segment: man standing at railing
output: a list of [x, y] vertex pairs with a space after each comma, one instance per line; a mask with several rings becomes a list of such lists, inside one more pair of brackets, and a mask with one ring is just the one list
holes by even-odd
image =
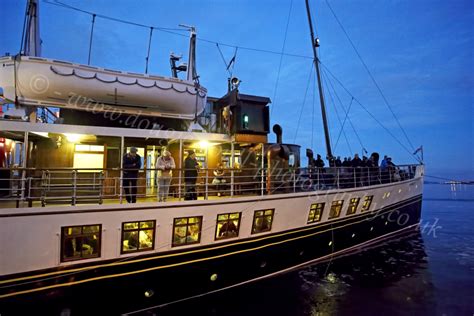
[[198, 175], [198, 171], [199, 165], [196, 160], [196, 156], [193, 150], [189, 150], [187, 158], [185, 160], [185, 169], [184, 173], [185, 185], [185, 200], [197, 200], [196, 183]]
[[137, 153], [137, 147], [131, 147], [130, 152], [125, 155], [123, 159], [123, 187], [125, 192], [127, 203], [136, 203], [137, 185], [138, 173], [141, 166], [141, 157]]

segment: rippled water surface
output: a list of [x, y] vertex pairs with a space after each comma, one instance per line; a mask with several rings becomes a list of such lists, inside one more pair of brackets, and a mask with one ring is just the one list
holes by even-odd
[[137, 313], [136, 315], [214, 315], [218, 316], [233, 315], [287, 315], [291, 316], [308, 315], [474, 315], [474, 186], [427, 184], [425, 188], [420, 232], [356, 254], [248, 285], [181, 303]]

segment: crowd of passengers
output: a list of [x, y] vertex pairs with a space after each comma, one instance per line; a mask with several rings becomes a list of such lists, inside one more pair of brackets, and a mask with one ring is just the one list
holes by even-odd
[[330, 185], [337, 181], [339, 186], [344, 187], [359, 186], [363, 186], [380, 183], [386, 183], [408, 179], [411, 176], [396, 166], [392, 161], [391, 157], [385, 155], [379, 166], [379, 153], [374, 153], [369, 157], [363, 155], [362, 160], [357, 153], [353, 158], [349, 157], [345, 157], [342, 161], [340, 156], [328, 159], [329, 163], [329, 168], [325, 168], [325, 162], [318, 153], [317, 158], [310, 162], [310, 176], [312, 179], [319, 178], [323, 185]]

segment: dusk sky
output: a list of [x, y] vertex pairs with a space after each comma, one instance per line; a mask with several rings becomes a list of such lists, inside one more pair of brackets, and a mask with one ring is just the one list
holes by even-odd
[[[335, 154], [343, 157], [356, 153], [362, 154], [360, 143], [349, 122], [344, 126], [349, 146], [343, 134], [335, 147], [341, 125], [345, 112], [352, 99], [328, 72], [328, 70], [411, 152], [422, 144], [428, 174], [439, 174], [440, 170], [463, 170], [474, 172], [473, 138], [474, 68], [474, 2], [470, 0], [434, 1], [354, 0], [328, 0], [330, 4], [385, 96], [411, 141], [410, 145], [332, 13], [326, 0], [312, 0], [311, 5], [315, 24], [321, 44], [320, 51], [331, 135]], [[283, 125], [283, 142], [302, 144], [302, 156], [305, 148], [312, 147], [315, 152], [325, 155], [324, 140], [317, 89], [311, 70], [312, 56], [304, 0], [248, 0], [232, 1], [224, 0], [122, 1], [62, 0], [67, 4], [95, 13], [157, 27], [177, 28], [179, 23], [197, 27], [197, 68], [201, 84], [207, 88], [210, 96], [221, 97], [226, 93], [228, 74], [215, 42], [223, 43], [219, 46], [227, 62], [234, 56], [235, 48], [223, 44], [238, 46], [233, 75], [241, 79], [240, 93], [267, 96], [272, 99], [272, 123]], [[143, 73], [145, 68], [149, 29], [97, 18], [94, 34], [91, 64], [100, 67]], [[43, 57], [87, 64], [91, 16], [40, 1], [41, 37], [43, 41]], [[412, 156], [357, 103], [353, 102], [348, 116], [358, 133], [364, 147], [370, 152], [390, 155], [397, 164], [416, 162]], [[169, 76], [169, 52], [182, 53], [187, 61], [188, 36], [186, 32], [174, 31], [185, 36], [154, 30], [148, 73]], [[2, 19], [0, 42], [0, 55], [19, 52], [26, 0], [0, 0]], [[299, 128], [297, 126], [309, 77], [310, 83]], [[281, 52], [294, 56], [274, 54], [245, 48]], [[314, 98], [314, 127], [312, 120]]]

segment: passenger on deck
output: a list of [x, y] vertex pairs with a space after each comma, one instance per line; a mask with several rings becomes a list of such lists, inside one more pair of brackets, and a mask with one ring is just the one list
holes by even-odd
[[335, 166], [337, 167], [341, 167], [342, 165], [342, 164], [340, 156], [337, 156], [337, 159], [335, 161]]
[[123, 159], [123, 186], [125, 193], [126, 199], [128, 203], [136, 203], [137, 185], [138, 174], [141, 167], [141, 157], [137, 153], [137, 147], [131, 147], [130, 152], [125, 155]]
[[156, 167], [158, 170], [158, 202], [165, 202], [169, 194], [169, 189], [172, 178], [172, 169], [176, 168], [175, 162], [169, 151], [163, 150], [162, 156], [158, 157], [156, 163]]
[[224, 177], [224, 169], [222, 163], [218, 163], [217, 167], [213, 172], [214, 176], [214, 180], [213, 178], [212, 183], [215, 187], [216, 193], [219, 198], [222, 194], [221, 189], [222, 191], [222, 184], [224, 184], [226, 183], [226, 179]]
[[325, 165], [324, 161], [322, 160], [321, 155], [317, 154], [317, 159], [315, 161], [315, 167], [318, 168], [323, 168]]
[[185, 160], [185, 169], [184, 173], [185, 187], [185, 200], [197, 200], [196, 183], [198, 175], [199, 164], [196, 160], [196, 156], [194, 150], [189, 150], [187, 158]]

